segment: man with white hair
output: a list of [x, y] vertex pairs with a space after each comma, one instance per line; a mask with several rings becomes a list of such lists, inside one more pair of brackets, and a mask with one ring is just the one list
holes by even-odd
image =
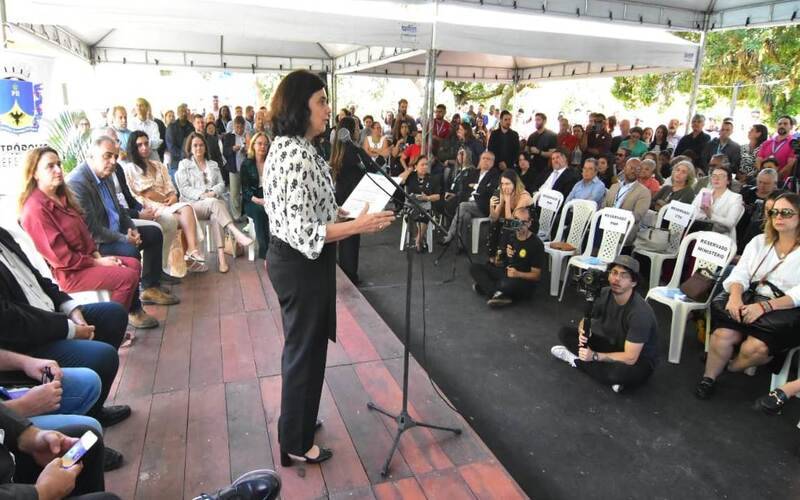
[[[779, 175], [775, 169], [771, 168], [765, 168], [759, 172], [756, 178], [756, 185], [752, 186], [748, 185], [743, 187], [740, 193], [744, 203], [745, 211], [737, 226], [738, 248], [744, 248], [749, 239], [745, 239], [748, 235], [757, 234], [761, 231], [763, 220], [763, 206], [769, 196], [778, 189]], [[753, 229], [756, 231], [749, 231]]]

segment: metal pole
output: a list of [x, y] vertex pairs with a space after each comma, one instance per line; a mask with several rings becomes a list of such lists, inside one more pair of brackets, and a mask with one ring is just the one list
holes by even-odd
[[729, 116], [733, 118], [735, 114], [735, 110], [737, 103], [740, 90], [742, 86], [742, 82], [737, 82], [734, 87], [732, 93], [732, 97], [730, 107], [730, 111]]
[[433, 135], [432, 131], [435, 106], [436, 61], [437, 57], [436, 46], [436, 34], [438, 19], [438, 0], [435, 0], [433, 21], [430, 44], [426, 59], [427, 79], [425, 98], [425, 106], [426, 118], [423, 125], [424, 138], [426, 139], [426, 156], [430, 159], [433, 146]]
[[2, 23], [0, 29], [2, 32], [2, 45], [3, 49], [8, 49], [7, 22], [6, 5], [5, 0], [0, 0], [0, 23]]
[[335, 69], [333, 61], [332, 60], [330, 75], [331, 81], [330, 85], [331, 99], [331, 105], [332, 109], [331, 118], [332, 122], [331, 125], [333, 128], [336, 124], [336, 117], [339, 111], [337, 106], [338, 102], [338, 92], [337, 77], [337, 73]]
[[702, 68], [702, 64], [704, 57], [707, 29], [707, 17], [704, 21], [703, 31], [701, 33], [701, 37], [694, 68], [694, 76], [689, 111], [685, 126], [684, 134], [688, 134], [691, 120], [695, 113], [697, 94], [701, 76]]

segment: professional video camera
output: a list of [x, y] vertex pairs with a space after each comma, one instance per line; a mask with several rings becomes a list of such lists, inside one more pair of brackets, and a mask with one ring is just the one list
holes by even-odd
[[607, 272], [595, 269], [586, 269], [577, 276], [576, 280], [578, 292], [584, 295], [587, 301], [591, 303], [598, 297], [602, 288], [608, 284]]

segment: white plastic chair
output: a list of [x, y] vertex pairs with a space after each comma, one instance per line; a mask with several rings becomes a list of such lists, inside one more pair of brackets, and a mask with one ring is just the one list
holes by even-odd
[[245, 229], [249, 237], [253, 240], [253, 244], [248, 247], [248, 261], [255, 261], [255, 253], [257, 242], [255, 227], [255, 223], [253, 219], [247, 216], [248, 224]]
[[[433, 252], [433, 224], [427, 223], [426, 238], [428, 250], [429, 254]], [[402, 226], [400, 236], [400, 251], [403, 251], [405, 247], [405, 237], [407, 229], [407, 215], [402, 220]]]
[[[27, 233], [19, 227], [8, 226], [6, 228], [20, 246], [31, 263], [39, 272], [42, 276], [49, 279], [54, 283], [59, 284], [53, 277], [49, 266], [45, 260], [37, 250], [33, 241]], [[102, 302], [109, 302], [111, 299], [109, 290], [88, 290], [77, 292], [67, 292], [71, 297], [80, 304], [88, 304]]]
[[482, 224], [490, 222], [492, 220], [488, 217], [484, 217], [480, 218], [472, 218], [471, 233], [472, 247], [471, 245], [472, 254], [477, 254], [478, 252], [480, 240], [480, 229]]
[[211, 253], [214, 250], [213, 245], [213, 240], [210, 227], [210, 220], [205, 220], [197, 219], [202, 235], [204, 235], [206, 245], [205, 245], [207, 253]]
[[[558, 296], [560, 282], [563, 277], [563, 260], [567, 257], [579, 254], [583, 251], [583, 242], [591, 220], [597, 209], [596, 201], [576, 199], [568, 202], [563, 207], [555, 237], [555, 241], [563, 241], [573, 246], [576, 250], [568, 251], [551, 248], [549, 244], [545, 244], [544, 248], [549, 257], [551, 270], [550, 291], [551, 296]], [[564, 233], [566, 229], [566, 217], [571, 212], [572, 216], [568, 234], [564, 240]]]
[[[679, 287], [687, 252], [690, 244], [696, 242], [693, 254], [695, 262], [690, 274], [701, 268], [707, 269], [713, 273], [721, 272], [731, 261], [736, 253], [736, 244], [725, 234], [705, 231], [688, 234], [681, 243], [672, 277], [667, 286], [658, 286], [650, 289], [645, 300], [653, 300], [671, 308], [670, 341], [668, 361], [677, 365], [680, 361], [686, 325], [690, 312], [696, 310], [708, 310], [713, 292], [705, 302], [697, 302], [688, 298], [680, 291]], [[710, 260], [706, 252], [712, 252], [718, 255], [717, 260]]]
[[[559, 301], [563, 300], [563, 296], [569, 280], [570, 267], [584, 270], [589, 269], [596, 269], [602, 271], [606, 271], [609, 264], [620, 254], [625, 242], [636, 224], [634, 214], [630, 211], [611, 207], [598, 210], [592, 217], [588, 242], [582, 254], [570, 257], [560, 295]], [[594, 243], [596, 232], [600, 230], [606, 216], [618, 222], [617, 229], [604, 229], [601, 244], [594, 256]]]
[[550, 241], [550, 235], [558, 213], [563, 203], [564, 199], [563, 194], [557, 191], [549, 189], [543, 189], [534, 194], [533, 201], [540, 208], [538, 237], [544, 242]]
[[792, 364], [796, 357], [800, 362], [800, 347], [795, 347], [789, 351], [781, 369], [777, 374], [772, 374], [771, 380], [770, 391], [774, 390], [786, 384], [789, 380], [789, 375]]
[[[651, 263], [648, 288], [652, 288], [658, 286], [664, 262], [677, 257], [681, 241], [691, 227], [696, 215], [696, 211], [692, 211], [692, 215], [686, 226], [671, 221], [668, 226], [669, 236], [668, 246], [664, 252], [657, 252], [642, 248], [637, 248], [634, 244], [633, 255], [638, 254], [649, 259]], [[657, 228], [661, 227], [665, 216], [672, 203], [669, 203], [661, 208], [658, 213], [657, 217], [653, 226]]]

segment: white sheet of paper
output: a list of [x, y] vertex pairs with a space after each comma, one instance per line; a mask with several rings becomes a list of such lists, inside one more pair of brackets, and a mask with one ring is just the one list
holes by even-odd
[[[369, 203], [368, 213], [376, 213], [382, 211], [391, 198], [396, 188], [390, 181], [380, 174], [374, 174], [368, 173], [362, 178], [357, 186], [344, 203], [341, 208], [347, 212], [349, 217], [354, 218], [358, 216], [366, 203]], [[399, 179], [395, 178], [396, 183]]]
[[683, 227], [687, 227], [691, 221], [695, 211], [695, 207], [693, 205], [677, 201], [671, 201], [666, 211], [663, 219], [669, 222], [673, 222]]

